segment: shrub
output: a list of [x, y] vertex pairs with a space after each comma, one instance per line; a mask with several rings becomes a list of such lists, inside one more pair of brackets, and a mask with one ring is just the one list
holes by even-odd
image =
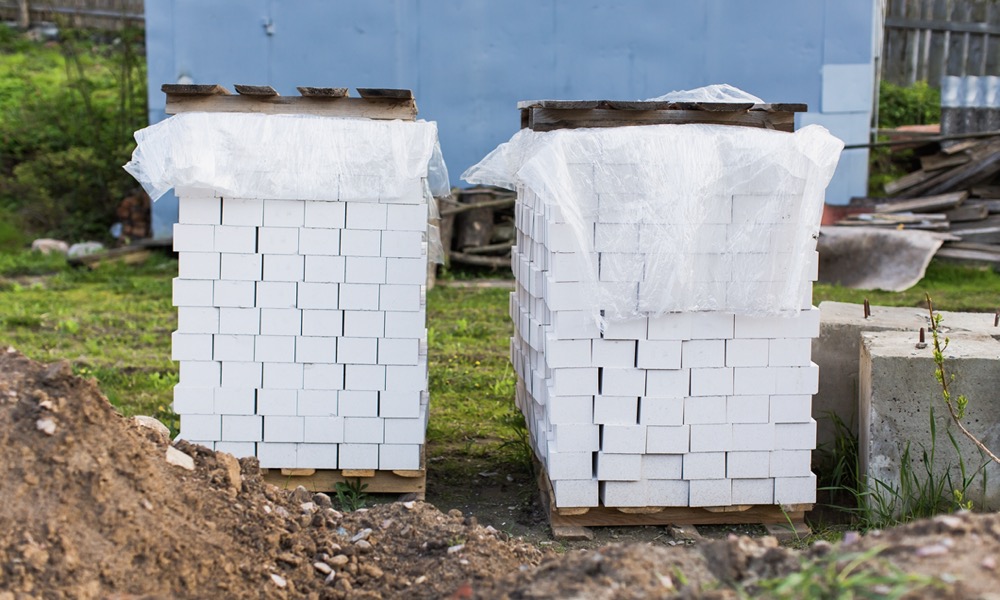
[[913, 125], [932, 124], [940, 122], [940, 91], [931, 87], [925, 82], [920, 81], [909, 87], [898, 86], [888, 82], [881, 82], [879, 94], [879, 128], [893, 128], [905, 125]]

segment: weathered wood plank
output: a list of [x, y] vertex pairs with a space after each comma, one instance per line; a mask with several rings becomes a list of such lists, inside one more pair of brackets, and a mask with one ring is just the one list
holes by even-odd
[[216, 84], [162, 84], [161, 91], [168, 95], [168, 103], [171, 96], [201, 96], [228, 95], [232, 93], [223, 86]]
[[895, 200], [876, 204], [873, 208], [873, 212], [880, 213], [890, 213], [943, 210], [959, 207], [968, 197], [968, 191], [916, 198]]
[[922, 170], [927, 171], [957, 166], [967, 163], [972, 158], [966, 154], [954, 154], [950, 155], [944, 154], [935, 154], [921, 157], [920, 160]]
[[602, 109], [580, 110], [556, 110], [544, 108], [531, 108], [529, 113], [528, 126], [535, 131], [545, 131], [589, 127], [614, 127], [659, 124], [688, 124], [693, 123], [731, 125], [765, 128], [789, 132], [794, 131], [794, 113], [740, 112], [714, 112], [690, 110], [673, 110], [629, 111]]
[[353, 483], [360, 478], [362, 484], [367, 484], [366, 493], [406, 494], [413, 493], [420, 499], [424, 498], [426, 491], [426, 470], [411, 471], [333, 470], [311, 469], [262, 469], [263, 478], [266, 482], [281, 488], [292, 488], [301, 485], [312, 491], [335, 492], [337, 483]]
[[301, 114], [357, 118], [415, 120], [417, 112], [415, 103], [411, 100], [379, 99], [368, 99], [344, 97], [318, 97], [284, 96], [265, 97], [251, 96], [185, 96], [168, 95], [166, 106], [166, 114], [177, 114], [185, 112], [239, 112], [265, 114]]
[[296, 88], [302, 96], [313, 98], [342, 98], [350, 96], [348, 88], [344, 87], [332, 88], [334, 87], [316, 87], [300, 86]]
[[239, 84], [235, 84], [235, 88], [238, 94], [245, 96], [262, 97], [268, 97], [279, 96], [278, 92], [271, 86], [256, 86]]
[[383, 99], [406, 100], [414, 100], [412, 90], [406, 89], [374, 88], [357, 88], [358, 93], [361, 98], [370, 99]]
[[895, 180], [886, 183], [883, 187], [886, 194], [893, 195], [906, 191], [915, 186], [939, 175], [943, 171], [926, 171], [921, 169], [907, 174]]
[[945, 212], [944, 214], [949, 222], [955, 223], [958, 222], [967, 222], [984, 220], [990, 215], [989, 207], [984, 203], [973, 204], [967, 203], [959, 207]]

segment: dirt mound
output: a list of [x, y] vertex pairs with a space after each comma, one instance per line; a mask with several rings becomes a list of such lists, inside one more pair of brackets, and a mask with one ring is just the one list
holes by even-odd
[[943, 584], [906, 597], [993, 598], [1000, 554], [1000, 516], [964, 514], [943, 516], [863, 537], [849, 536], [838, 547], [819, 543], [804, 554], [778, 546], [773, 538], [731, 537], [694, 546], [614, 545], [595, 550], [546, 553], [453, 511], [446, 515], [423, 502], [399, 502], [344, 514], [334, 509], [328, 497], [299, 488], [286, 491], [263, 483], [255, 459], [237, 459], [182, 442], [172, 446], [165, 435], [118, 415], [93, 383], [73, 376], [66, 362], [45, 367], [11, 350], [0, 350], [0, 499], [0, 600], [41, 597], [50, 598], [474, 598], [738, 598], [738, 594], [725, 584], [740, 583], [753, 595], [760, 580], [794, 573], [810, 560], [835, 555], [834, 574], [851, 563], [844, 555], [880, 548], [879, 556], [864, 563], [884, 573], [893, 569], [939, 576]]

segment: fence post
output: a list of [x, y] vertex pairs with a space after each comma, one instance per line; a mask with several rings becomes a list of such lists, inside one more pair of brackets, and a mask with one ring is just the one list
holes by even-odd
[[27, 29], [30, 25], [29, 0], [18, 0], [18, 6], [19, 10], [18, 17], [18, 26], [22, 29]]

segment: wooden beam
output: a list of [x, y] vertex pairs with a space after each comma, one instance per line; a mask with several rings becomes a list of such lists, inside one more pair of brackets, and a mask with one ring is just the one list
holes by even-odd
[[922, 212], [951, 209], [960, 206], [969, 195], [968, 191], [964, 191], [917, 198], [896, 200], [876, 204], [873, 208], [873, 212], [880, 213], [893, 213], [923, 211]]
[[356, 88], [361, 98], [365, 98], [407, 100], [413, 100], [414, 98], [412, 91], [408, 89], [372, 88]]
[[216, 84], [162, 84], [161, 91], [168, 95], [168, 103], [171, 96], [202, 96], [229, 95], [232, 93], [223, 86]]
[[270, 97], [279, 96], [278, 92], [271, 86], [256, 86], [237, 84], [234, 86], [238, 94], [245, 96]]
[[794, 113], [789, 112], [775, 113], [746, 111], [740, 112], [712, 112], [701, 110], [647, 110], [575, 109], [530, 108], [528, 118], [528, 126], [534, 131], [545, 131], [589, 127], [614, 127], [659, 124], [687, 124], [694, 123], [732, 125], [774, 129], [789, 132], [794, 131]]
[[961, 33], [1000, 35], [1000, 26], [984, 22], [963, 22], [947, 20], [921, 19], [893, 16], [886, 16], [884, 23], [884, 27], [892, 29], [945, 31]]
[[298, 114], [391, 120], [396, 119], [410, 121], [415, 120], [417, 113], [416, 104], [411, 100], [380, 99], [374, 98], [367, 99], [346, 97], [278, 96], [269, 97], [253, 96], [227, 96], [223, 95], [203, 96], [180, 96], [168, 93], [166, 108], [167, 114], [177, 114], [185, 112], [235, 112], [265, 114]]
[[296, 88], [302, 96], [314, 98], [343, 98], [349, 96], [348, 88], [344, 87], [338, 88], [316, 87], [310, 87], [300, 86]]

